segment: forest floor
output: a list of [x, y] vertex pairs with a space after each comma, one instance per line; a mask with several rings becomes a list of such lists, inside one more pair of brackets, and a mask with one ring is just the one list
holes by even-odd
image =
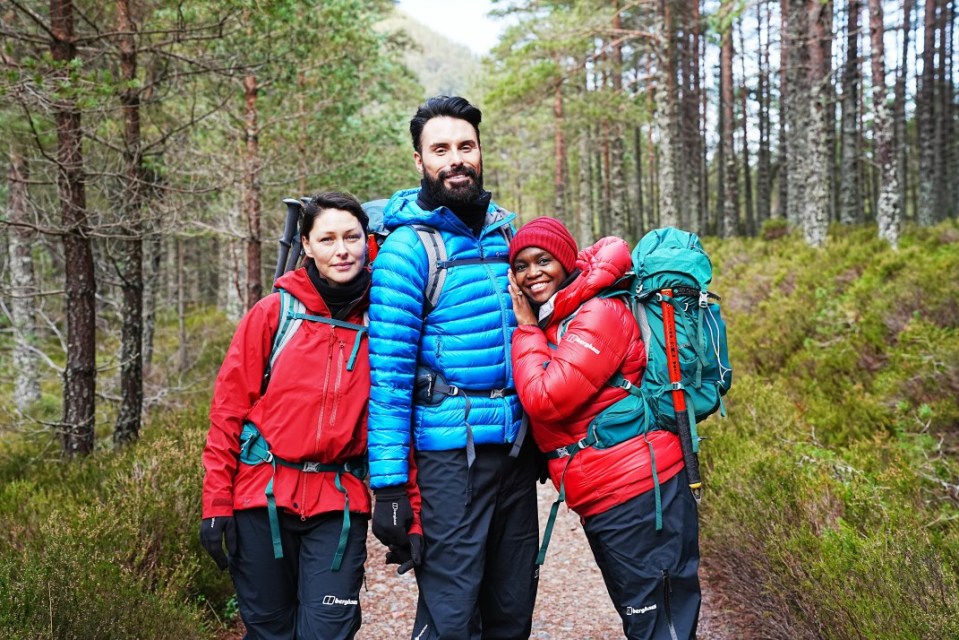
[[[532, 640], [611, 640], [623, 638], [622, 624], [610, 600], [577, 516], [563, 505], [559, 512], [545, 563], [542, 567], [531, 636]], [[384, 560], [385, 549], [371, 534], [368, 539], [369, 558], [367, 562], [366, 590], [362, 592], [363, 624], [356, 640], [403, 640], [410, 637], [417, 598], [416, 584], [412, 572], [398, 577], [395, 565], [385, 566]], [[704, 599], [697, 637], [701, 640], [727, 640], [744, 637], [735, 632], [723, 603], [724, 599], [709, 581], [708, 562], [704, 561], [700, 574]], [[556, 495], [555, 489], [549, 485], [538, 485], [540, 526], [541, 534], [546, 522], [550, 506]]]

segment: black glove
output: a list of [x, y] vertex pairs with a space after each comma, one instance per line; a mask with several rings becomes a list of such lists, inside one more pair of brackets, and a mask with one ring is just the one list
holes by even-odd
[[202, 519], [200, 529], [200, 542], [216, 563], [220, 570], [226, 569], [228, 565], [227, 555], [223, 551], [224, 541], [228, 555], [235, 555], [237, 550], [236, 525], [233, 516], [219, 516], [210, 518]]
[[389, 551], [386, 555], [386, 564], [398, 564], [397, 574], [401, 575], [407, 572], [412, 568], [420, 566], [422, 561], [423, 543], [423, 536], [419, 534], [410, 534], [408, 546], [389, 545]]
[[372, 531], [375, 537], [386, 546], [409, 547], [411, 542], [408, 531], [413, 521], [413, 511], [404, 486], [392, 486], [374, 491], [375, 501], [372, 520]]

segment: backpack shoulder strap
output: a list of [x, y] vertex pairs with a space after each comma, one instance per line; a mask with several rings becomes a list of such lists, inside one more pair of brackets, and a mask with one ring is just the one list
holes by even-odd
[[424, 304], [423, 315], [424, 319], [435, 307], [446, 280], [446, 265], [448, 261], [448, 256], [445, 243], [440, 232], [431, 226], [419, 225], [412, 225], [426, 251], [428, 262], [428, 270], [426, 284], [424, 291]]
[[261, 390], [261, 395], [266, 389], [275, 363], [280, 354], [295, 334], [303, 322], [303, 313], [305, 309], [303, 303], [285, 289], [279, 289], [280, 297], [280, 306], [278, 327], [273, 342], [270, 355], [265, 368]]

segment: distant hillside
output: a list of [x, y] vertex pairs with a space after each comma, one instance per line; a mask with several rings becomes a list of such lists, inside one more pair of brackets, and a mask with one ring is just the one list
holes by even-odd
[[432, 30], [397, 9], [395, 18], [386, 22], [385, 27], [403, 29], [410, 37], [412, 46], [404, 61], [415, 74], [425, 89], [425, 96], [444, 95], [468, 95], [481, 71], [480, 59], [466, 46], [452, 41], [445, 36]]

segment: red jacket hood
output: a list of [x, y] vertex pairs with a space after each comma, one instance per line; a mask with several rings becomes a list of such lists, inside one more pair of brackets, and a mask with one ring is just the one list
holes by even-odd
[[576, 266], [582, 273], [569, 285], [557, 293], [554, 303], [553, 320], [560, 320], [570, 315], [581, 305], [604, 289], [611, 286], [631, 269], [632, 261], [629, 246], [623, 239], [615, 237], [604, 237], [590, 247], [581, 250], [577, 258]]

